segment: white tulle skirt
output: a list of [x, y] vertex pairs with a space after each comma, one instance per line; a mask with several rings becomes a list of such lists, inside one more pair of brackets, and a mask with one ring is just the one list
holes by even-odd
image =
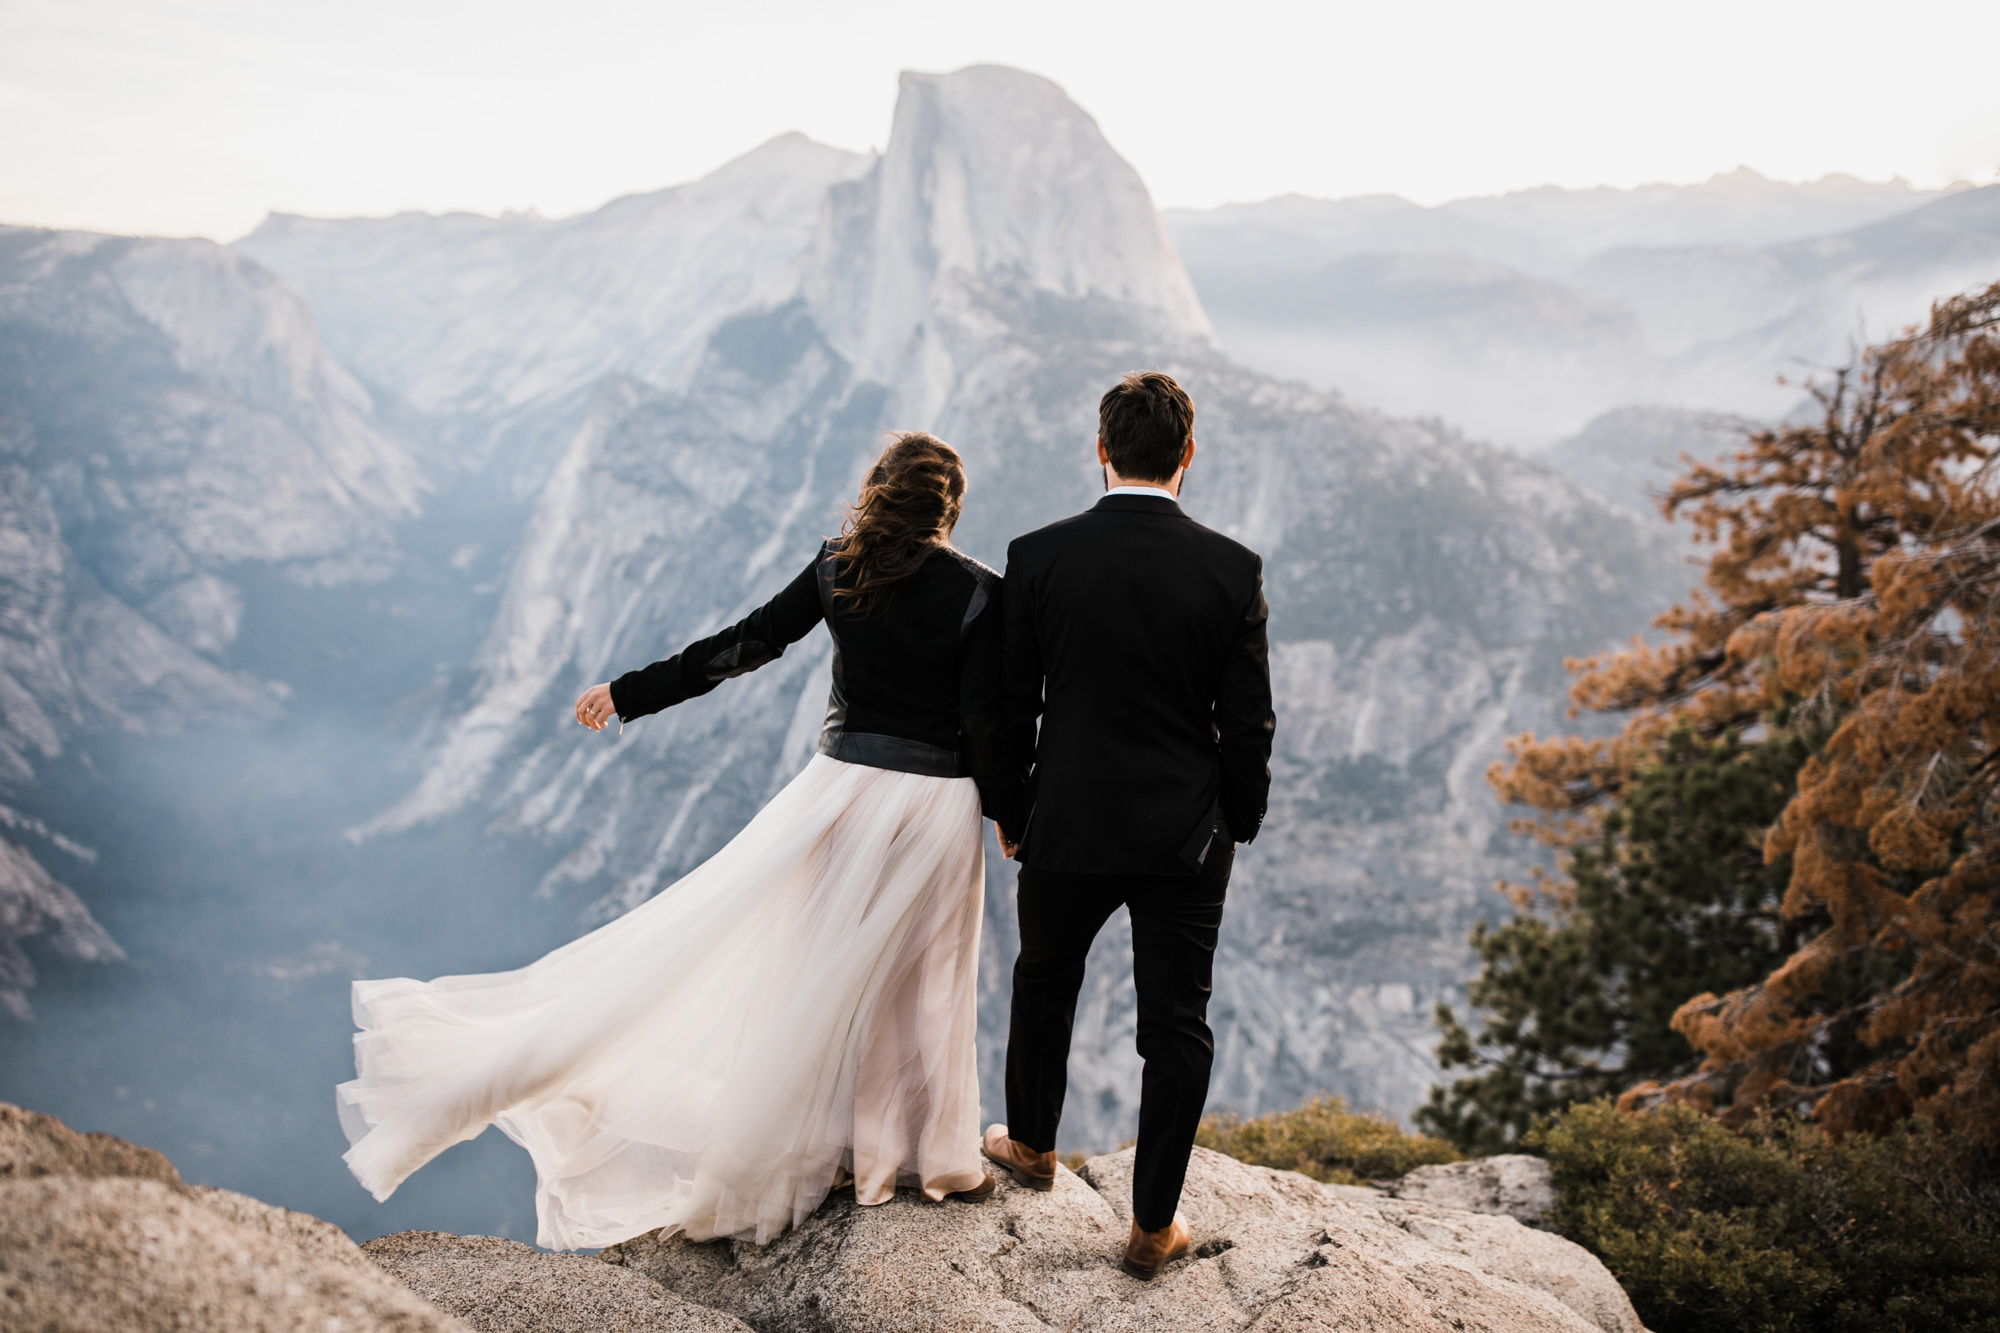
[[357, 1078], [337, 1089], [350, 1169], [379, 1201], [436, 1154], [494, 1124], [531, 1153], [538, 1175], [539, 1243], [558, 1249], [601, 1247], [662, 1226], [702, 1239], [735, 1235], [763, 1243], [805, 1217], [851, 1172], [861, 1203], [883, 1202], [902, 1183], [936, 1198], [981, 1183], [974, 1041], [984, 856], [975, 783], [892, 772], [818, 757], [714, 858], [637, 909], [514, 973], [356, 982], [353, 988]]

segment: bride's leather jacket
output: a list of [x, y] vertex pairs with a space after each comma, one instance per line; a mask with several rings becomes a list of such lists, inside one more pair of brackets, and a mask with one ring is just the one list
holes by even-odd
[[883, 606], [864, 618], [836, 606], [832, 595], [841, 576], [837, 541], [827, 541], [811, 563], [777, 595], [735, 625], [686, 646], [681, 652], [611, 681], [611, 699], [621, 721], [630, 721], [702, 695], [726, 680], [767, 665], [824, 619], [833, 639], [832, 688], [818, 751], [843, 762], [936, 777], [974, 777], [985, 813], [1012, 837], [1025, 823], [1025, 796], [1017, 770], [1002, 751], [1001, 660], [1001, 575], [948, 545], [933, 552], [915, 573], [895, 584]]

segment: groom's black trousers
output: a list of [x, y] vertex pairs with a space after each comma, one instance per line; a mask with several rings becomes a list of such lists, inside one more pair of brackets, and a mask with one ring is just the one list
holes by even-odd
[[1213, 1037], [1206, 1020], [1213, 961], [1234, 849], [1224, 832], [1198, 876], [1108, 875], [1020, 870], [1017, 897], [1022, 947], [1015, 965], [1006, 1071], [1009, 1137], [1034, 1151], [1053, 1151], [1066, 1089], [1072, 1023], [1090, 946], [1105, 921], [1122, 904], [1130, 916], [1137, 995], [1137, 1046], [1143, 1065], [1133, 1201], [1135, 1221], [1148, 1232], [1170, 1225], [1180, 1197], [1193, 1142], [1206, 1100], [1213, 1057]]

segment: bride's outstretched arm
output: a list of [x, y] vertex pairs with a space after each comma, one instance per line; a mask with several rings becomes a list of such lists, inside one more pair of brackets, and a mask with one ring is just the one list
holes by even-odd
[[734, 625], [687, 646], [681, 652], [584, 691], [574, 706], [579, 724], [601, 731], [613, 715], [627, 722], [710, 692], [723, 680], [746, 673], [777, 659], [786, 647], [804, 637], [822, 618], [816, 559], [771, 600]]

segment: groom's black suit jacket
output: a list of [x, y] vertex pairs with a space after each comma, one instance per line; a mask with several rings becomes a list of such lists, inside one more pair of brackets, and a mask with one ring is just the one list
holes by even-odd
[[1020, 861], [1036, 871], [1189, 876], [1198, 873], [1221, 816], [1225, 836], [1244, 843], [1255, 837], [1266, 809], [1273, 724], [1261, 558], [1242, 544], [1198, 524], [1165, 496], [1108, 495], [1089, 511], [1020, 537], [1009, 546], [1004, 588], [1004, 698], [1009, 741], [1033, 801]]

